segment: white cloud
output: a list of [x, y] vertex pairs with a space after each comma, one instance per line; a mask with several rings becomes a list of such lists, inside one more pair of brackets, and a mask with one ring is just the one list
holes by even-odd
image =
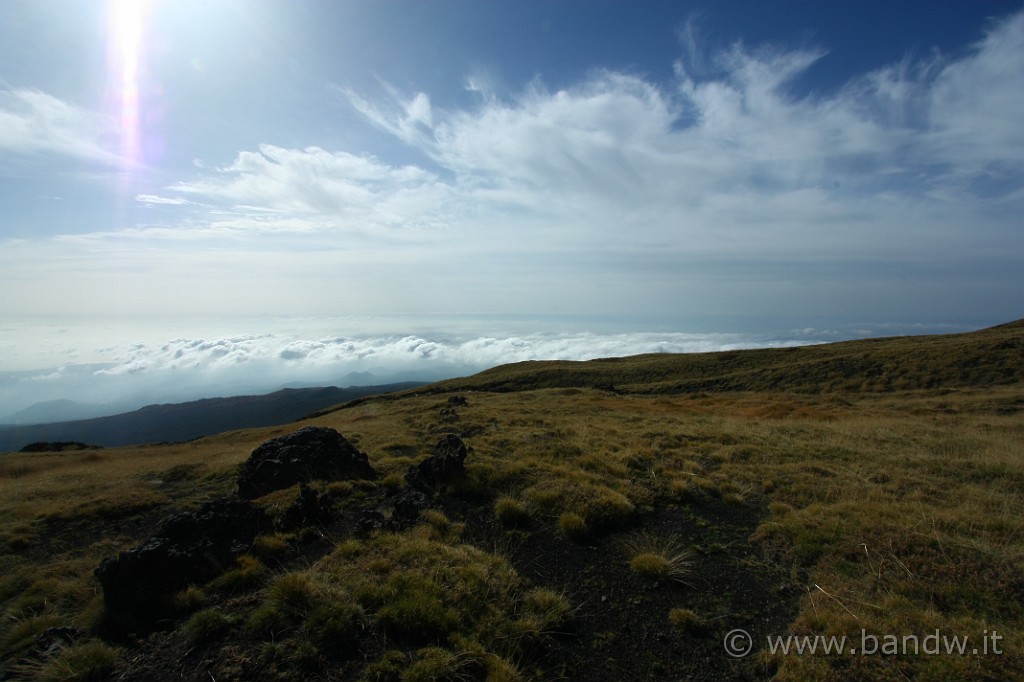
[[54, 154], [87, 159], [110, 164], [117, 162], [119, 157], [107, 149], [103, 143], [106, 135], [111, 131], [108, 122], [102, 117], [48, 94], [33, 89], [12, 89], [0, 91], [0, 150], [20, 154]]
[[191, 205], [195, 203], [183, 198], [166, 197], [150, 194], [138, 194], [135, 198], [136, 202], [147, 205]]
[[1020, 115], [1024, 106], [1024, 87], [1021, 83], [1021, 76], [1024, 72], [1024, 13], [1020, 13], [992, 29], [976, 47], [976, 52], [970, 57], [944, 65], [929, 91], [930, 123], [930, 144], [936, 148], [936, 157], [951, 164], [956, 172], [980, 173], [989, 165], [1006, 164], [1019, 169], [1024, 159], [1024, 126], [1020, 126]]
[[361, 230], [410, 228], [435, 221], [444, 213], [447, 190], [433, 174], [414, 166], [392, 167], [371, 157], [310, 147], [300, 150], [261, 144], [258, 152], [241, 152], [232, 164], [203, 179], [182, 182], [170, 188], [174, 191], [222, 203], [236, 218], [244, 217], [250, 227], [256, 227], [255, 219], [267, 227], [288, 229], [290, 220], [299, 220], [291, 225], [306, 228], [345, 228]]
[[0, 381], [0, 417], [35, 403], [60, 397], [86, 403], [107, 402], [138, 407], [142, 403], [272, 391], [287, 383], [344, 384], [351, 373], [371, 373], [362, 383], [383, 383], [414, 378], [429, 380], [469, 374], [503, 363], [539, 359], [563, 359], [576, 360], [654, 352], [692, 352], [740, 348], [795, 345], [804, 342], [797, 339], [768, 339], [736, 334], [562, 334], [540, 333], [518, 336], [461, 336], [410, 335], [307, 338], [276, 334], [242, 334], [216, 338], [178, 338], [163, 342], [138, 342], [103, 350], [106, 362], [91, 368], [86, 365], [68, 365], [55, 369], [9, 376]]
[[182, 381], [189, 381], [189, 371], [209, 382], [211, 374], [218, 374], [218, 381], [224, 380], [226, 374], [238, 370], [240, 374], [230, 379], [265, 375], [264, 383], [270, 385], [287, 377], [297, 380], [340, 377], [350, 372], [383, 371], [389, 374], [419, 371], [425, 375], [450, 376], [463, 371], [477, 371], [502, 363], [544, 359], [578, 360], [656, 352], [700, 352], [757, 347], [782, 347], [809, 342], [801, 339], [769, 339], [740, 334], [635, 333], [609, 334], [581, 333], [560, 334], [537, 333], [523, 336], [446, 338], [416, 335], [321, 338], [317, 339], [291, 338], [273, 334], [243, 335], [211, 340], [181, 338], [158, 345], [134, 344], [117, 355], [110, 366], [96, 371], [96, 376], [119, 376], [145, 373], [156, 376], [172, 372]]
[[[513, 101], [489, 99], [476, 109], [411, 116], [424, 101], [422, 93], [398, 100], [393, 91], [378, 105], [350, 93], [353, 106], [376, 125], [417, 148], [457, 176], [455, 190], [462, 199], [486, 206], [494, 222], [512, 224], [551, 247], [575, 244], [592, 251], [640, 247], [721, 258], [757, 260], [761, 254], [785, 251], [797, 261], [826, 258], [871, 260], [939, 255], [949, 261], [980, 261], [991, 254], [992, 241], [981, 244], [972, 228], [981, 213], [1003, 201], [1020, 212], [1024, 177], [1024, 93], [1024, 14], [998, 25], [965, 57], [886, 67], [855, 80], [835, 94], [793, 97], [786, 86], [822, 56], [821, 52], [749, 50], [738, 44], [716, 59], [716, 76], [699, 80], [678, 63], [676, 90], [659, 87], [637, 76], [601, 71], [576, 87], [550, 93], [535, 83]], [[1007, 254], [1020, 245], [1020, 234], [1008, 214], [987, 233]]]
[[378, 127], [410, 144], [420, 145], [427, 144], [430, 138], [434, 116], [429, 96], [425, 93], [417, 93], [407, 100], [391, 84], [381, 83], [388, 95], [387, 99], [380, 102], [371, 102], [349, 88], [338, 89], [353, 107]]
[[[520, 250], [535, 242], [549, 249], [579, 248], [594, 253], [632, 251], [639, 260], [642, 252], [757, 262], [766, 254], [788, 254], [791, 265], [824, 259], [876, 261], [928, 257], [978, 264], [992, 253], [993, 241], [982, 246], [972, 228], [981, 213], [1001, 201], [1020, 210], [1024, 180], [1024, 126], [1024, 92], [1018, 77], [1024, 70], [1024, 14], [997, 26], [963, 58], [899, 64], [867, 74], [833, 94], [793, 97], [787, 85], [822, 56], [822, 52], [745, 49], [740, 43], [714, 59], [714, 76], [698, 78], [678, 62], [676, 89], [662, 87], [627, 73], [599, 72], [575, 87], [551, 93], [535, 82], [511, 102], [489, 97], [476, 109], [447, 111], [431, 108], [424, 92], [402, 97], [391, 87], [379, 103], [347, 90], [350, 103], [372, 123], [422, 152], [456, 177], [451, 191], [458, 201], [475, 207], [477, 220], [459, 226], [467, 236], [486, 231], [489, 243]], [[1005, 215], [987, 233], [1005, 254], [1021, 244], [1019, 233]], [[502, 230], [516, 230], [514, 239], [502, 239]]]
[[[499, 364], [542, 359], [582, 360], [658, 352], [699, 352], [759, 347], [781, 347], [863, 336], [968, 331], [963, 327], [860, 323], [827, 329], [809, 327], [776, 334], [712, 333], [594, 332], [588, 320], [445, 317], [370, 317], [348, 316], [331, 318], [185, 319], [78, 319], [69, 325], [35, 318], [18, 319], [4, 337], [13, 342], [13, 352], [4, 355], [4, 371], [0, 373], [0, 417], [39, 402], [61, 398], [87, 403], [113, 402], [128, 410], [149, 403], [272, 391], [286, 384], [382, 383], [413, 378], [429, 380], [470, 374]], [[370, 377], [349, 378], [350, 373], [371, 373]], [[79, 360], [69, 364], [68, 355], [73, 353]]]

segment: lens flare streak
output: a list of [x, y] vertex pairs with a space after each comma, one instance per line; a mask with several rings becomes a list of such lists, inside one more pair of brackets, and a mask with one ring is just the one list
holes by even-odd
[[142, 75], [142, 62], [145, 26], [150, 3], [145, 0], [108, 0], [108, 58], [116, 118], [119, 122], [120, 151], [125, 168], [137, 166], [142, 162], [142, 129], [140, 111], [140, 82]]

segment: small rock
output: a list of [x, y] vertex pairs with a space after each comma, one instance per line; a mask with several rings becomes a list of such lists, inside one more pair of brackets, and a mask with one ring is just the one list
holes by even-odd
[[53, 656], [61, 649], [72, 644], [86, 632], [78, 628], [66, 626], [48, 628], [36, 638], [32, 648], [39, 658], [47, 658]]

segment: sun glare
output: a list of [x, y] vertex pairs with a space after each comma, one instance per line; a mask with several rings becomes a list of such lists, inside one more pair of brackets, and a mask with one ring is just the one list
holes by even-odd
[[150, 4], [147, 0], [108, 0], [108, 55], [111, 83], [120, 126], [120, 149], [125, 165], [134, 165], [141, 161], [140, 84], [145, 26]]

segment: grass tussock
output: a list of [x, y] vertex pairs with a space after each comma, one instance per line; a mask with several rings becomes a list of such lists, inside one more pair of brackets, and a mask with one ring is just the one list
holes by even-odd
[[224, 635], [234, 624], [234, 619], [215, 607], [195, 612], [185, 623], [182, 628], [185, 635], [190, 644], [195, 645], [206, 644]]
[[641, 532], [633, 534], [623, 541], [623, 547], [629, 558], [628, 562], [631, 569], [638, 574], [661, 580], [670, 580], [684, 583], [690, 572], [692, 554], [676, 535], [659, 535], [648, 532]]
[[275, 534], [257, 536], [250, 550], [251, 554], [260, 560], [264, 562], [286, 558], [294, 553], [293, 542], [295, 538], [294, 534], [288, 533], [273, 533]]
[[494, 509], [496, 518], [504, 525], [508, 527], [520, 527], [528, 525], [530, 518], [530, 514], [525, 504], [510, 496], [502, 496], [495, 502]]
[[682, 631], [689, 633], [700, 633], [703, 628], [703, 622], [700, 616], [693, 610], [686, 608], [677, 607], [670, 610], [668, 614], [668, 619], [671, 624]]
[[113, 671], [117, 658], [117, 650], [102, 642], [94, 641], [65, 648], [40, 671], [38, 678], [48, 682], [101, 682], [107, 679]]
[[514, 665], [498, 663], [522, 648], [568, 626], [573, 610], [565, 597], [546, 589], [530, 589], [505, 559], [460, 542], [462, 527], [436, 511], [427, 511], [420, 524], [402, 533], [381, 533], [364, 541], [348, 540], [305, 571], [283, 573], [271, 582], [261, 603], [250, 616], [245, 626], [252, 636], [293, 647], [307, 642], [323, 657], [343, 658], [356, 652], [360, 639], [381, 637], [404, 648], [413, 647], [417, 652], [411, 659], [388, 655], [365, 669], [365, 679], [443, 679], [464, 674], [475, 680], [492, 668], [513, 679]]
[[204, 590], [195, 585], [191, 585], [173, 596], [173, 606], [178, 613], [185, 614], [189, 614], [194, 612], [203, 607], [207, 602], [208, 598]]
[[558, 523], [559, 530], [568, 538], [575, 542], [584, 542], [590, 537], [590, 530], [584, 518], [580, 515], [574, 512], [564, 512], [559, 516]]
[[250, 591], [260, 586], [266, 580], [268, 573], [266, 566], [257, 558], [251, 555], [242, 555], [237, 558], [235, 567], [223, 573], [210, 583], [213, 588], [236, 594]]
[[486, 633], [487, 637], [496, 639], [521, 582], [517, 573], [502, 559], [467, 545], [451, 544], [453, 537], [437, 518], [404, 534], [383, 534], [357, 548], [347, 547], [341, 555], [332, 554], [317, 564], [316, 569], [329, 578], [333, 584], [344, 586], [384, 630], [396, 640], [417, 643], [446, 642], [455, 634], [467, 635]]

